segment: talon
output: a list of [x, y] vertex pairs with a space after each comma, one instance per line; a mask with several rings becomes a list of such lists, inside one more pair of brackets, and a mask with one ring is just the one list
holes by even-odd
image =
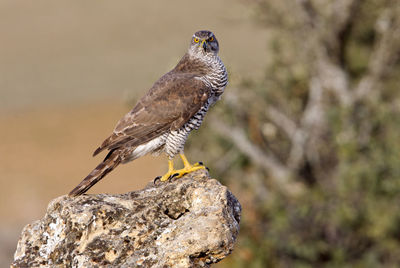
[[204, 166], [203, 162], [198, 162], [192, 165], [191, 165], [183, 154], [180, 154], [180, 156], [184, 165], [184, 169], [175, 170], [173, 166], [173, 161], [171, 160], [168, 161], [168, 169], [167, 173], [154, 179], [154, 185], [159, 179], [161, 182], [170, 181], [173, 179], [181, 178], [183, 176], [190, 173], [201, 169], [205, 169], [209, 170], [208, 168]]
[[161, 176], [158, 176], [154, 179], [153, 184], [156, 185], [156, 182], [161, 179]]
[[204, 168], [208, 171], [209, 171], [211, 170], [207, 167]]
[[179, 173], [175, 173], [169, 177], [169, 179], [173, 179], [175, 177], [179, 176]]

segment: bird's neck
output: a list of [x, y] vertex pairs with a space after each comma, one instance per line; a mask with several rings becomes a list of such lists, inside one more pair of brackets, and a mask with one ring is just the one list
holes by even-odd
[[190, 53], [186, 53], [178, 63], [176, 67], [175, 66], [174, 71], [179, 72], [192, 73], [196, 73], [202, 75], [206, 75], [214, 71], [214, 64], [213, 63], [218, 61], [218, 56], [216, 55], [201, 57], [198, 55]]
[[210, 99], [211, 103], [214, 103], [224, 91], [224, 89], [228, 82], [228, 75], [225, 67], [221, 59], [216, 54], [214, 55], [200, 56], [187, 53], [172, 71], [172, 72], [189, 73], [193, 74], [207, 85], [212, 88], [213, 98]]

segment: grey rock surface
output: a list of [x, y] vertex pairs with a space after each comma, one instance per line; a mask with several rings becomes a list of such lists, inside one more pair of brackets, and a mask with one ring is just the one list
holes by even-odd
[[103, 194], [74, 197], [62, 196], [51, 201], [43, 218], [28, 225], [23, 229], [14, 257], [13, 267], [165, 267], [206, 267], [221, 260], [232, 252], [239, 230], [241, 207], [238, 201], [227, 188], [214, 179], [210, 178], [207, 171], [200, 170], [170, 182], [154, 184], [150, 183], [145, 189], [118, 195]]

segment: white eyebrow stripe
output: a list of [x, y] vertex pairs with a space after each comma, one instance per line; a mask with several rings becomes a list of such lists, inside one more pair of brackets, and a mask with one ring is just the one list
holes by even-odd
[[[211, 31], [211, 35], [205, 39], [208, 39], [212, 37], [216, 38], [215, 37], [215, 36]], [[196, 38], [203, 39], [201, 37], [197, 37], [195, 34], [191, 37]]]

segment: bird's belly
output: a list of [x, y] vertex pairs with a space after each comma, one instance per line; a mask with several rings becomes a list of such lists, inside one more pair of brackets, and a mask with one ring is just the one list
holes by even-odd
[[177, 154], [183, 152], [185, 143], [190, 132], [195, 129], [197, 130], [200, 126], [207, 111], [210, 103], [208, 103], [202, 107], [181, 129], [175, 131], [171, 131], [168, 135], [166, 141], [164, 149], [165, 153], [170, 157], [168, 158], [173, 158]]
[[172, 159], [176, 154], [183, 152], [185, 143], [190, 132], [195, 129], [197, 130], [200, 126], [207, 111], [210, 105], [210, 99], [185, 125], [178, 130], [171, 131], [160, 136], [144, 144], [138, 146], [132, 150], [128, 157], [124, 159], [123, 163], [129, 162], [145, 155], [149, 153], [157, 154], [163, 151]]
[[172, 131], [168, 134], [165, 145], [164, 150], [167, 155], [171, 159], [176, 155], [181, 152], [183, 152], [185, 142], [191, 130], [188, 129], [188, 130], [183, 127], [180, 130]]
[[132, 151], [128, 158], [125, 159], [123, 163], [125, 163], [136, 159], [145, 155], [149, 153], [156, 153], [160, 151], [165, 144], [167, 135], [165, 134], [163, 135], [153, 139], [148, 142], [138, 146]]

